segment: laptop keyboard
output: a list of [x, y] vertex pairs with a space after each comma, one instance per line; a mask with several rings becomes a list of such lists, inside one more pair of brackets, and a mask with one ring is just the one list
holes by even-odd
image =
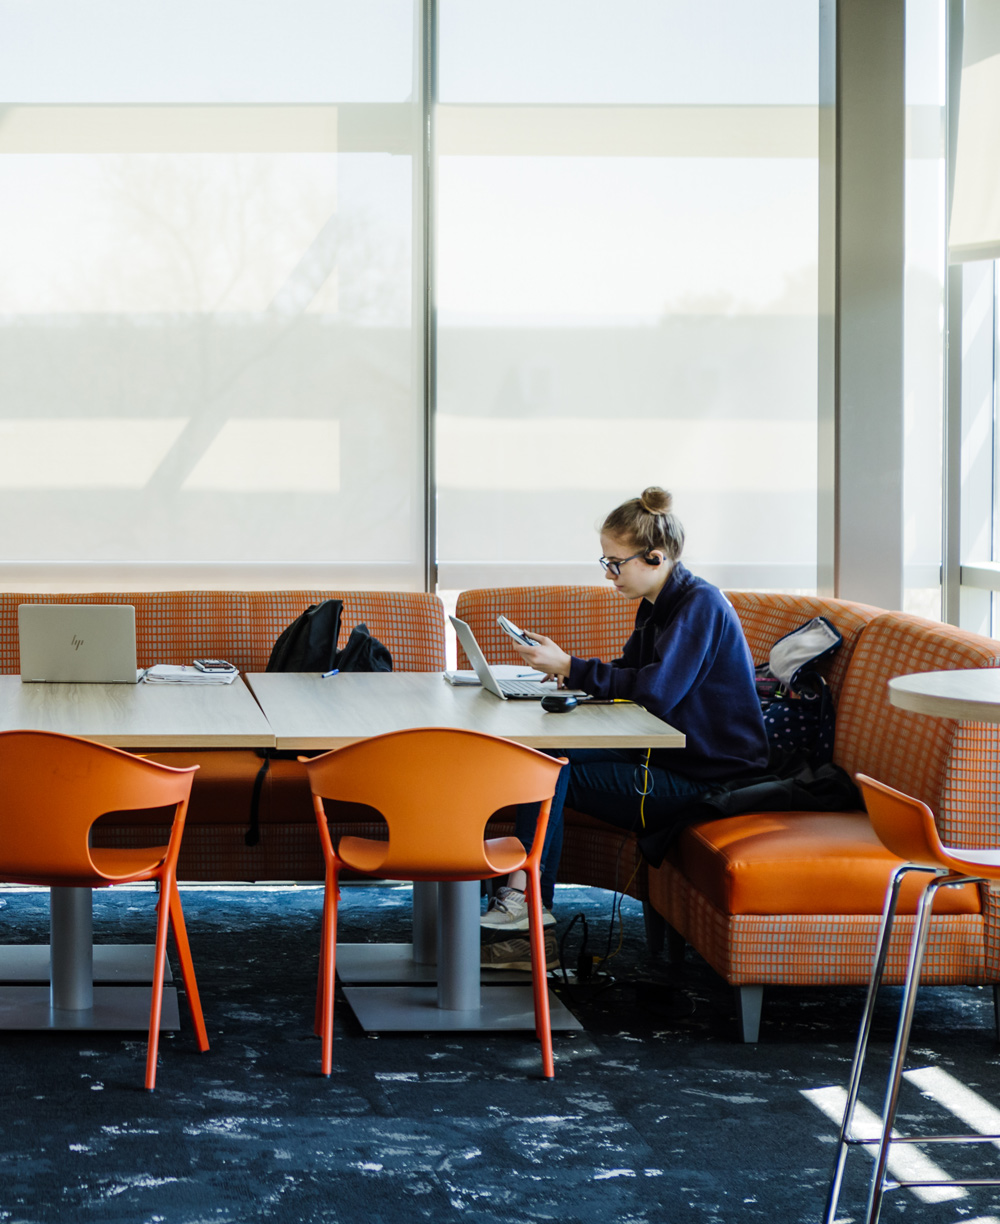
[[507, 696], [516, 696], [539, 697], [556, 690], [553, 684], [544, 684], [539, 681], [527, 681], [505, 680], [500, 682], [501, 691]]

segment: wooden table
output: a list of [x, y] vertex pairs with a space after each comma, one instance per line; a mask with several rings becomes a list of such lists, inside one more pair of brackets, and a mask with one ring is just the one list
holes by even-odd
[[428, 726], [470, 729], [507, 738], [535, 748], [633, 747], [676, 748], [684, 746], [683, 734], [632, 703], [581, 705], [567, 713], [545, 713], [537, 701], [501, 700], [476, 686], [450, 686], [439, 673], [352, 673], [321, 679], [315, 673], [273, 673], [248, 674], [248, 681], [273, 730], [277, 749], [317, 750], [339, 747], [379, 734], [407, 728]]
[[[0, 730], [33, 729], [80, 735], [118, 748], [155, 750], [168, 748], [271, 747], [275, 737], [248, 689], [239, 678], [229, 685], [179, 685], [23, 684], [18, 676], [0, 676]], [[50, 945], [0, 945], [0, 981], [20, 984], [0, 986], [0, 1029], [147, 1029], [149, 1021], [149, 985], [152, 980], [153, 945], [92, 945], [92, 888], [51, 888]], [[180, 1027], [175, 988], [164, 989], [162, 1029]]]
[[[589, 747], [683, 747], [684, 735], [639, 707], [629, 704], [582, 705], [567, 713], [547, 714], [537, 701], [504, 701], [476, 687], [448, 685], [438, 673], [345, 674], [323, 679], [313, 673], [251, 673], [247, 678], [271, 725], [277, 749], [331, 749], [391, 731], [430, 726], [482, 731], [541, 749]], [[414, 885], [414, 942], [406, 945], [338, 945], [338, 975], [346, 985], [345, 995], [363, 1026], [370, 1030], [453, 1031], [457, 1030], [535, 1029], [530, 987], [508, 984], [511, 978], [523, 983], [524, 975], [485, 974], [488, 991], [480, 991], [480, 884], [475, 882]], [[578, 1021], [557, 999], [550, 998], [553, 1029], [580, 1028]], [[362, 985], [373, 981], [404, 983], [399, 985]]]
[[913, 674], [894, 678], [889, 681], [889, 696], [892, 705], [911, 712], [968, 721], [1000, 723], [1000, 668], [971, 668]]
[[21, 683], [19, 676], [0, 675], [0, 730], [35, 729], [78, 735], [118, 748], [158, 750], [176, 748], [273, 747], [275, 736], [245, 684], [238, 678], [228, 685], [160, 684], [57, 684]]

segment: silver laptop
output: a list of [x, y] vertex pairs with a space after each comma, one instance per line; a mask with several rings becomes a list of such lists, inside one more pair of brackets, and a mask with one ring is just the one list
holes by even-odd
[[458, 638], [484, 689], [503, 699], [525, 699], [538, 700], [544, 696], [561, 691], [584, 697], [583, 692], [576, 690], [558, 690], [557, 682], [532, 680], [498, 679], [493, 673], [469, 625], [454, 616], [449, 616]]
[[23, 682], [76, 683], [112, 683], [135, 684], [142, 678], [143, 670], [137, 668], [136, 651], [135, 608], [130, 605], [108, 604], [21, 604], [18, 609], [18, 620], [21, 678]]

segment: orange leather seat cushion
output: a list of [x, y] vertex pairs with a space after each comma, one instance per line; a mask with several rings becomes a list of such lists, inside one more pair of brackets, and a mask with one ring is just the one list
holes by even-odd
[[[729, 914], [880, 914], [890, 874], [899, 862], [878, 840], [864, 812], [785, 812], [744, 814], [692, 826], [684, 831], [672, 856], [690, 882], [717, 908]], [[934, 913], [980, 913], [981, 903], [977, 885], [939, 890]], [[919, 896], [931, 876], [909, 872], [902, 885], [898, 913], [914, 913]]]

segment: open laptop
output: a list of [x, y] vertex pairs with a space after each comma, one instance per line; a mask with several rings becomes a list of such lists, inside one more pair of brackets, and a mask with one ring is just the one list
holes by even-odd
[[469, 625], [453, 616], [449, 616], [457, 636], [484, 689], [503, 699], [519, 699], [538, 700], [547, 695], [560, 691], [581, 697], [586, 695], [577, 690], [558, 690], [557, 682], [532, 680], [498, 679], [493, 673]]
[[23, 682], [137, 684], [145, 670], [137, 668], [136, 651], [135, 609], [132, 605], [109, 604], [21, 604], [18, 609], [18, 622], [21, 678]]

